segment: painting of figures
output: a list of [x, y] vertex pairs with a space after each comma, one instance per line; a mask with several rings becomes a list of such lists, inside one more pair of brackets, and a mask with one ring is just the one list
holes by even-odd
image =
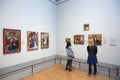
[[102, 34], [89, 34], [88, 37], [88, 44], [101, 45], [102, 45]]
[[41, 32], [41, 49], [49, 48], [49, 33]]
[[30, 50], [37, 50], [38, 48], [38, 32], [28, 31], [27, 34], [27, 48], [28, 52]]
[[83, 28], [84, 26], [84, 31], [89, 31], [89, 24], [84, 24], [84, 25]]
[[11, 53], [20, 52], [21, 50], [21, 30], [11, 29], [3, 29], [3, 53], [6, 54]]
[[74, 35], [74, 44], [78, 44], [83, 45], [84, 43], [84, 35], [80, 34], [82, 35]]

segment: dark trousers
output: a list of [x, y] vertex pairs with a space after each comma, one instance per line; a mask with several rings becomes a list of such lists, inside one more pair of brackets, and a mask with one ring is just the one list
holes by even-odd
[[67, 60], [66, 69], [67, 70], [71, 70], [72, 64], [72, 60]]
[[[94, 69], [94, 73], [95, 75], [97, 71], [97, 67], [96, 64], [93, 64]], [[89, 64], [89, 74], [91, 74], [92, 68], [92, 64]]]

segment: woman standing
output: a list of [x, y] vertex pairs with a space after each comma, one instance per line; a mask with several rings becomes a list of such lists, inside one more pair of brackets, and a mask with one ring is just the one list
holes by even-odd
[[92, 64], [94, 67], [94, 74], [96, 74], [97, 70], [96, 62], [97, 63], [98, 63], [96, 53], [97, 55], [97, 46], [93, 44], [89, 45], [87, 47], [88, 54], [88, 58], [87, 62], [89, 65], [89, 74], [91, 74], [92, 68]]
[[[66, 49], [67, 57], [67, 62], [65, 70], [67, 70], [72, 71], [71, 66], [72, 68], [72, 62], [74, 58], [74, 52], [72, 50], [70, 41], [67, 41]], [[71, 51], [72, 55], [72, 56], [69, 55], [69, 51]]]

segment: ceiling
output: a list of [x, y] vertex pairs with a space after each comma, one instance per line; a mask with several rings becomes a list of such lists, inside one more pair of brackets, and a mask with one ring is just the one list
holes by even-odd
[[56, 5], [62, 4], [63, 3], [68, 1], [70, 0], [47, 0], [49, 1]]

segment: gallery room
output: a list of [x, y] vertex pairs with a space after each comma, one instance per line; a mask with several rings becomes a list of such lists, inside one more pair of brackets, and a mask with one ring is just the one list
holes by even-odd
[[[120, 20], [120, 0], [0, 0], [0, 80], [120, 80], [120, 24], [119, 26]], [[97, 59], [96, 63], [91, 66], [88, 60], [90, 51], [89, 53], [88, 45], [94, 45], [97, 49], [95, 57]], [[70, 63], [68, 56], [67, 49], [69, 48], [68, 45], [69, 45], [74, 53], [74, 58], [73, 56]], [[68, 68], [72, 68], [69, 71]]]

